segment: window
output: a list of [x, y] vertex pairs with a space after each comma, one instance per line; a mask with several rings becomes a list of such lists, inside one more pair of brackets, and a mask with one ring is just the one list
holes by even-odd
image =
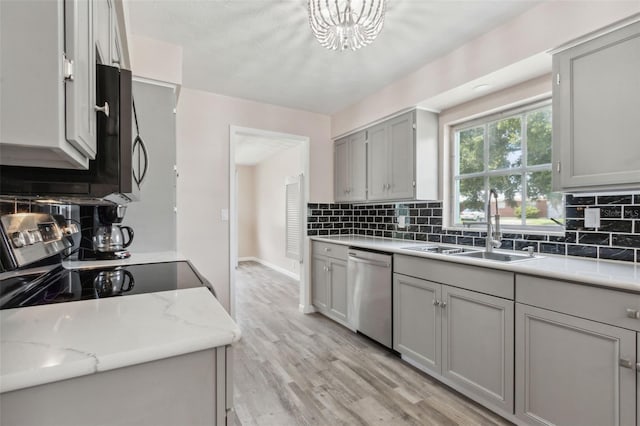
[[501, 224], [506, 228], [553, 230], [560, 231], [564, 210], [563, 194], [552, 192], [551, 179], [552, 172], [551, 165], [551, 104], [547, 102], [502, 113], [453, 127], [454, 158], [452, 195], [453, 199], [452, 220], [453, 225], [471, 225], [475, 222], [484, 222], [487, 193], [491, 187], [497, 189]]

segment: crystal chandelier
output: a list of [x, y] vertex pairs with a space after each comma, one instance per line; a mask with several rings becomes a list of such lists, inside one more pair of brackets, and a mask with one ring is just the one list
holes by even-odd
[[386, 0], [308, 0], [310, 26], [313, 33], [322, 46], [333, 50], [358, 49], [371, 43], [381, 31], [384, 21]]

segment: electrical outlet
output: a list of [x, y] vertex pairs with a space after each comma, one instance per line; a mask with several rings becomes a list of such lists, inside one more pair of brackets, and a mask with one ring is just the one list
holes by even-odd
[[398, 216], [397, 222], [398, 224], [398, 228], [402, 229], [406, 228], [406, 217], [404, 216]]
[[600, 228], [600, 208], [586, 208], [584, 211], [584, 218], [585, 228]]

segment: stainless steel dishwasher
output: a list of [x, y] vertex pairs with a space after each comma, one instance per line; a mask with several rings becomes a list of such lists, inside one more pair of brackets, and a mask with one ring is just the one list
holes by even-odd
[[356, 330], [378, 342], [390, 348], [392, 347], [392, 255], [359, 250], [350, 248], [348, 259], [348, 301], [349, 305], [347, 322]]

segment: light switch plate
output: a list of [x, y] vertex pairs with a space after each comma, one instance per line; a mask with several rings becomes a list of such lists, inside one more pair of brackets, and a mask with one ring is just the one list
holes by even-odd
[[404, 216], [398, 216], [397, 222], [398, 224], [398, 228], [402, 229], [406, 227], [406, 217]]
[[585, 228], [600, 228], [600, 208], [586, 208], [584, 211]]

